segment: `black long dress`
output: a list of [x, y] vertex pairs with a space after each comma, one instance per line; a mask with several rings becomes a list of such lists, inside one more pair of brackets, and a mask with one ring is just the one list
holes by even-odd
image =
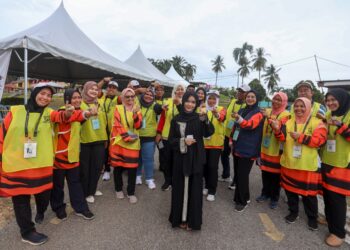
[[[175, 116], [171, 123], [169, 138], [169, 142], [172, 148], [174, 156], [173, 161], [172, 189], [171, 210], [169, 220], [173, 227], [178, 227], [182, 223], [187, 223], [189, 228], [200, 231], [202, 223], [202, 207], [203, 171], [203, 167], [205, 163], [205, 150], [203, 141], [203, 137], [210, 137], [214, 132], [214, 128], [211, 122], [206, 117], [205, 121], [200, 121], [198, 114], [192, 114], [190, 119], [181, 120], [181, 115]], [[189, 135], [192, 135], [196, 142], [190, 146], [185, 146], [187, 151], [186, 153], [180, 151], [180, 146], [183, 147], [184, 143], [184, 138]], [[187, 207], [187, 212], [183, 214], [185, 190], [185, 182], [186, 176], [188, 179], [188, 192]], [[185, 124], [185, 129], [180, 130], [180, 123]]]

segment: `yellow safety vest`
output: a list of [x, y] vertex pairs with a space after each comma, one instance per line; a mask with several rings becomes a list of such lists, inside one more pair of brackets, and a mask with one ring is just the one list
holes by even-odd
[[[317, 102], [313, 102], [312, 108], [311, 109], [311, 113], [312, 117], [316, 117], [321, 106], [321, 104]], [[294, 108], [294, 103], [291, 107], [290, 113], [293, 118], [295, 117]]]
[[237, 99], [232, 99], [227, 109], [227, 113], [224, 125], [225, 129], [225, 135], [226, 137], [230, 137], [232, 130], [232, 126], [230, 125], [233, 125], [235, 121], [234, 118], [231, 117], [232, 112], [237, 112], [241, 109], [245, 107], [247, 105], [243, 102], [242, 104], [235, 103], [237, 102]]
[[[348, 167], [350, 160], [350, 143], [342, 136], [338, 134], [336, 134], [337, 126], [328, 126], [328, 134], [327, 139], [330, 140], [335, 140], [336, 142], [336, 148], [335, 152], [331, 152], [327, 151], [327, 144], [325, 145], [321, 148], [321, 159], [323, 163], [333, 166], [337, 167], [344, 168]], [[338, 121], [341, 121], [349, 126], [350, 122], [350, 112], [347, 112], [347, 114], [340, 117], [336, 117]], [[328, 121], [331, 117], [331, 113], [330, 111], [326, 113], [326, 118]]]
[[[135, 129], [134, 127], [133, 112], [131, 111], [126, 111], [124, 106], [122, 105], [117, 105], [116, 108], [118, 111], [120, 115], [121, 120], [120, 122], [126, 130], [131, 132], [134, 134], [139, 135], [139, 130]], [[118, 145], [124, 148], [130, 149], [133, 150], [139, 150], [140, 148], [140, 139], [138, 139], [132, 142], [125, 142], [122, 138], [120, 134], [117, 134], [115, 138], [114, 137], [113, 145]], [[126, 117], [125, 115], [126, 112]]]
[[26, 143], [25, 132], [25, 123], [27, 111], [23, 105], [12, 106], [10, 110], [12, 114], [12, 120], [4, 139], [2, 159], [2, 167], [3, 171], [8, 173], [31, 169], [53, 166], [54, 153], [53, 146], [53, 125], [51, 121], [50, 116], [52, 108], [44, 108], [38, 127], [38, 133], [36, 138], [33, 138], [36, 124], [40, 117], [40, 113], [30, 113], [28, 123], [28, 136], [37, 143], [36, 153], [36, 157], [32, 158], [24, 158], [24, 143]]
[[[59, 131], [59, 124], [55, 124], [54, 127], [55, 134], [54, 141], [54, 147], [56, 151], [56, 153], [60, 153], [57, 151], [58, 135], [60, 134], [64, 134], [70, 132], [70, 138], [69, 140], [67, 149], [62, 149], [60, 150], [61, 152], [66, 151], [68, 151], [68, 162], [72, 163], [79, 162], [80, 148], [80, 137], [81, 123], [79, 122], [73, 122], [69, 124], [71, 125], [71, 126], [70, 130], [66, 131]], [[63, 106], [59, 108], [61, 109], [59, 110], [65, 110], [65, 106]]]
[[140, 137], [154, 137], [156, 136], [157, 124], [156, 114], [154, 111], [154, 104], [152, 104], [149, 108], [141, 107], [142, 116], [143, 120], [142, 125], [143, 125], [140, 130]]
[[109, 134], [113, 125], [113, 117], [116, 105], [119, 103], [117, 103], [118, 99], [118, 96], [116, 96], [112, 99], [105, 96], [104, 96], [99, 100], [101, 100], [100, 103], [102, 103], [102, 107], [106, 117], [108, 127], [108, 131], [107, 131]]
[[173, 102], [173, 99], [169, 99], [167, 102], [168, 106], [168, 110], [165, 113], [165, 121], [164, 126], [162, 132], [162, 138], [166, 140], [168, 139], [169, 134], [170, 130], [171, 120], [179, 113], [176, 106]]
[[[294, 139], [290, 136], [289, 132], [294, 132], [295, 123], [295, 119], [291, 118], [286, 124], [286, 139], [283, 150], [283, 153], [281, 157], [281, 166], [291, 169], [311, 171], [316, 171], [318, 168], [318, 149], [309, 147], [301, 143], [301, 158], [297, 158], [293, 157], [293, 147], [296, 145], [300, 145], [296, 143]], [[311, 136], [314, 131], [317, 127], [321, 121], [315, 117], [311, 117], [309, 123], [305, 129], [305, 124], [297, 124], [297, 132], [302, 133], [304, 130], [304, 134]]]
[[[224, 126], [224, 122], [220, 122], [215, 116], [214, 118], [212, 111], [209, 111], [207, 112], [208, 118], [212, 123], [214, 127], [215, 131], [213, 135], [212, 136], [208, 138], [204, 138], [204, 142], [205, 146], [217, 147], [221, 147], [224, 145], [225, 133], [224, 135], [225, 130]], [[220, 106], [217, 107], [218, 112], [221, 112], [224, 108]]]
[[[277, 140], [273, 133], [272, 129], [268, 123], [268, 119], [266, 118], [264, 122], [263, 131], [262, 143], [261, 148], [261, 152], [267, 155], [272, 156], [279, 156], [280, 149], [281, 145], [281, 142]], [[280, 121], [281, 119], [286, 117], [290, 115], [290, 113], [286, 110], [281, 113], [277, 116], [271, 116], [272, 109], [267, 109], [266, 111], [269, 117], [276, 119]]]
[[[107, 139], [106, 126], [107, 122], [106, 120], [106, 116], [101, 103], [101, 99], [97, 102], [99, 103], [98, 108], [98, 115], [96, 116], [91, 117], [87, 120], [81, 125], [81, 134], [80, 132], [81, 143], [89, 143], [99, 141], [106, 141]], [[87, 110], [90, 106], [83, 101], [81, 105], [81, 110]], [[96, 129], [93, 128], [93, 123], [97, 118], [99, 127]], [[94, 104], [89, 104], [92, 105], [96, 105]]]

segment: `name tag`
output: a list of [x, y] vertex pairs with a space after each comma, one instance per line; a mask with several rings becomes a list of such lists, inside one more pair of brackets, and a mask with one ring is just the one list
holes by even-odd
[[234, 132], [233, 136], [232, 137], [234, 141], [237, 141], [239, 134], [239, 129], [236, 129]]
[[96, 119], [93, 119], [91, 120], [92, 124], [92, 128], [95, 130], [100, 129], [100, 125], [99, 120], [95, 118]]
[[232, 129], [234, 125], [234, 121], [232, 120], [230, 120], [227, 125], [227, 128]]
[[264, 138], [263, 136], [263, 141], [262, 145], [266, 148], [268, 148], [270, 146], [271, 138], [270, 136], [265, 136]]
[[143, 117], [142, 122], [141, 128], [144, 129], [146, 128], [146, 119], [144, 118]]
[[327, 140], [327, 142], [326, 147], [328, 152], [332, 152], [332, 153], [336, 152], [336, 140]]
[[24, 143], [24, 157], [25, 159], [29, 158], [33, 158], [37, 157], [37, 143], [33, 141], [28, 141]]
[[293, 157], [296, 158], [301, 158], [302, 150], [302, 146], [300, 145], [294, 145], [293, 148]]

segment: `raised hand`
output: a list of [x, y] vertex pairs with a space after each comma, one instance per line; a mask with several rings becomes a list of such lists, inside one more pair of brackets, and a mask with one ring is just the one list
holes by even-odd
[[68, 100], [65, 105], [65, 115], [66, 119], [69, 119], [72, 115], [75, 109], [73, 105], [69, 104]]
[[272, 129], [276, 131], [280, 129], [280, 124], [278, 120], [274, 119], [269, 119], [270, 124]]

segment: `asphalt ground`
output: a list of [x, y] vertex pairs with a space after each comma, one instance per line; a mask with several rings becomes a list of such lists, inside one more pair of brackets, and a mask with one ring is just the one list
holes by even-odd
[[[227, 188], [228, 183], [219, 182], [215, 203], [203, 200], [203, 223], [201, 231], [188, 231], [177, 228], [173, 229], [168, 221], [171, 191], [163, 192], [160, 188], [163, 181], [162, 173], [157, 170], [155, 172], [155, 180], [158, 188], [150, 191], [146, 185], [137, 186], [136, 195], [139, 200], [137, 204], [129, 204], [127, 199], [117, 200], [115, 196], [113, 180], [99, 183], [99, 190], [103, 191], [103, 196], [97, 197], [95, 203], [90, 205], [90, 209], [95, 213], [95, 220], [87, 221], [80, 217], [76, 216], [70, 207], [66, 208], [69, 215], [67, 220], [59, 221], [49, 207], [43, 224], [37, 226], [37, 231], [44, 233], [49, 236], [49, 241], [43, 245], [34, 247], [21, 242], [19, 229], [14, 219], [0, 231], [0, 250], [37, 249], [130, 249], [281, 249], [328, 249], [323, 240], [328, 234], [327, 226], [319, 225], [319, 231], [315, 232], [311, 231], [307, 228], [307, 221], [301, 201], [300, 205], [300, 218], [293, 224], [287, 224], [284, 219], [288, 212], [283, 190], [277, 210], [272, 210], [268, 207], [268, 203], [258, 203], [254, 200], [260, 193], [261, 185], [260, 170], [255, 166], [250, 174], [251, 204], [241, 213], [234, 212], [233, 202], [233, 192]], [[350, 249], [349, 245], [344, 244], [340, 249]], [[35, 212], [33, 208], [33, 217]]]

